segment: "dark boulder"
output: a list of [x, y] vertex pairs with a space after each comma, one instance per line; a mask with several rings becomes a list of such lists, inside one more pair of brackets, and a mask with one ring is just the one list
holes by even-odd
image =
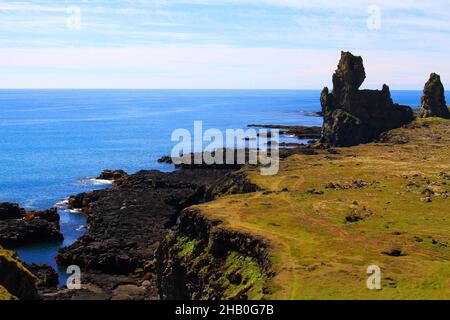
[[160, 163], [164, 163], [171, 164], [173, 163], [172, 157], [168, 156], [164, 156], [162, 157], [157, 160], [159, 164]]
[[438, 117], [450, 119], [450, 112], [447, 106], [445, 97], [445, 93], [444, 88], [439, 75], [435, 73], [430, 74], [430, 78], [425, 85], [423, 92], [423, 95], [421, 99], [421, 108], [419, 114], [419, 118]]
[[39, 288], [53, 288], [58, 286], [59, 280], [58, 275], [54, 268], [46, 264], [37, 264], [33, 263], [26, 266], [29, 271], [37, 278], [36, 285]]
[[128, 175], [125, 171], [121, 170], [104, 170], [97, 178], [97, 179], [106, 180], [117, 180], [124, 177]]
[[0, 203], [0, 220], [19, 219], [21, 219], [23, 214], [25, 214], [25, 210], [19, 207], [19, 205], [15, 203]]
[[101, 193], [102, 192], [92, 192], [90, 193], [83, 193], [76, 195], [70, 196], [68, 199], [68, 207], [71, 209], [80, 210], [78, 209], [83, 209], [85, 214], [88, 215], [90, 214], [90, 210], [88, 208], [90, 204], [96, 201]]
[[19, 219], [0, 220], [0, 245], [7, 246], [19, 246], [44, 242], [59, 242], [64, 240], [63, 236], [60, 232], [60, 218], [56, 208], [43, 211], [33, 211], [26, 213]]
[[324, 119], [321, 142], [336, 146], [351, 146], [376, 140], [382, 132], [410, 123], [414, 118], [412, 108], [394, 104], [391, 98], [389, 87], [384, 84], [382, 90], [359, 90], [366, 76], [362, 58], [355, 56], [348, 52], [342, 52], [338, 67], [333, 77], [333, 90], [330, 94], [328, 87], [323, 89], [321, 96], [321, 102]]
[[60, 217], [58, 213], [56, 208], [52, 208], [47, 210], [41, 211], [30, 211], [25, 213], [24, 218], [27, 221], [32, 221], [37, 219], [44, 220], [50, 222], [52, 222], [59, 223], [60, 219]]

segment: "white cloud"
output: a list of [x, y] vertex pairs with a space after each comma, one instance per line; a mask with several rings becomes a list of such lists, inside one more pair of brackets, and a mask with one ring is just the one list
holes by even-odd
[[[0, 54], [0, 87], [106, 87], [201, 88], [320, 88], [330, 82], [341, 49], [357, 50], [364, 56], [368, 72], [367, 86], [379, 88], [384, 81], [396, 88], [420, 88], [431, 71], [441, 73], [445, 82], [450, 80], [448, 57], [450, 46], [448, 41], [450, 9], [447, 0], [428, 2], [413, 0], [394, 1], [382, 0], [172, 0], [114, 0], [114, 6], [105, 0], [73, 1], [49, 1], [12, 1], [0, 4], [1, 49]], [[76, 31], [67, 29], [67, 6], [74, 4], [82, 8], [82, 28]], [[381, 30], [372, 31], [367, 28], [366, 21], [368, 14], [366, 10], [369, 4], [379, 5], [382, 13]], [[243, 10], [243, 5], [252, 5], [256, 10]], [[187, 10], [179, 4], [190, 4]], [[223, 11], [218, 5], [229, 5]]]
[[2, 12], [9, 11], [29, 11], [50, 12], [65, 12], [66, 10], [66, 6], [43, 5], [38, 5], [30, 3], [24, 2], [13, 2], [11, 3], [0, 3], [0, 11], [4, 11]]

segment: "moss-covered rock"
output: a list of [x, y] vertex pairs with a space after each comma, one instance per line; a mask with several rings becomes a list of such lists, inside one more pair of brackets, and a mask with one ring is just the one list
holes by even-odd
[[8, 292], [8, 290], [2, 286], [0, 284], [0, 301], [9, 300], [17, 300], [17, 297], [14, 296]]
[[6, 250], [0, 247], [0, 300], [9, 300], [17, 298], [24, 300], [29, 300], [36, 299], [38, 296], [37, 290], [35, 284], [35, 278], [30, 271], [26, 269], [22, 262], [14, 252]]
[[183, 212], [178, 230], [169, 235], [159, 248], [157, 255], [157, 267], [158, 285], [162, 298], [166, 299], [223, 300], [249, 299], [254, 300], [262, 299], [267, 291], [267, 279], [271, 276], [269, 259], [264, 242], [250, 235], [221, 228], [219, 222], [209, 220], [202, 215], [201, 210], [194, 208], [188, 208]]

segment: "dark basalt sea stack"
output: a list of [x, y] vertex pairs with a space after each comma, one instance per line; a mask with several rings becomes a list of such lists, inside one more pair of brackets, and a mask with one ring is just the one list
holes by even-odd
[[18, 246], [44, 242], [59, 242], [64, 240], [63, 236], [60, 232], [60, 218], [56, 208], [43, 211], [35, 211], [25, 212], [18, 204], [4, 203], [0, 203], [0, 245], [5, 246]]
[[438, 74], [432, 73], [430, 76], [430, 78], [425, 85], [423, 92], [423, 95], [421, 99], [421, 108], [419, 114], [419, 118], [440, 117], [450, 119], [450, 112], [447, 106], [445, 96], [444, 87]]
[[394, 104], [391, 98], [389, 87], [383, 84], [383, 90], [359, 90], [366, 77], [362, 57], [352, 55], [350, 52], [342, 52], [340, 61], [337, 69], [333, 76], [333, 90], [330, 94], [328, 88], [324, 88], [321, 95], [321, 102], [324, 119], [321, 142], [336, 146], [350, 146], [375, 141], [382, 132], [410, 123], [414, 119], [413, 112], [410, 107]]

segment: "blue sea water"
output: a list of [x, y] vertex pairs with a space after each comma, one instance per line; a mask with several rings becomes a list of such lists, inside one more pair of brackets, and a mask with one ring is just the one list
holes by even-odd
[[[84, 183], [79, 179], [94, 177], [104, 169], [120, 168], [132, 173], [141, 169], [173, 170], [171, 166], [157, 163], [159, 157], [169, 154], [175, 143], [170, 142], [172, 131], [178, 128], [185, 128], [192, 131], [194, 121], [202, 119], [204, 129], [213, 128], [224, 130], [228, 128], [245, 128], [249, 124], [322, 125], [322, 118], [309, 116], [310, 111], [320, 111], [319, 90], [300, 91], [296, 90], [0, 90], [0, 202], [17, 202], [27, 209], [44, 209], [54, 206], [71, 195], [101, 187]], [[59, 247], [69, 245], [82, 235], [85, 219], [82, 215], [70, 212], [62, 207], [60, 208], [62, 231], [66, 238], [63, 244], [35, 245], [16, 249], [20, 257], [27, 262], [46, 262], [56, 267], [54, 257]], [[420, 102], [421, 91], [393, 91], [394, 102], [417, 107]], [[64, 282], [65, 277], [62, 269], [60, 274]]]

